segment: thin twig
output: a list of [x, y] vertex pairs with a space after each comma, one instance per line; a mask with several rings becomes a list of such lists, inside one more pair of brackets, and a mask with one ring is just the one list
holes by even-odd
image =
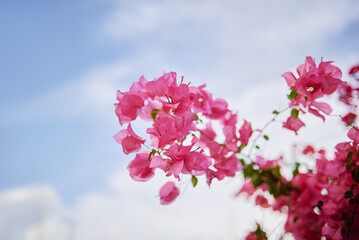
[[263, 129], [260, 129], [260, 133], [257, 136], [253, 141], [249, 151], [248, 154], [248, 158], [250, 158], [252, 152], [254, 147], [256, 146], [256, 143], [261, 136], [262, 138], [264, 130], [273, 122], [274, 122], [279, 115], [287, 110], [291, 108], [292, 107], [288, 107], [284, 109], [275, 114], [276, 115], [261, 128]]

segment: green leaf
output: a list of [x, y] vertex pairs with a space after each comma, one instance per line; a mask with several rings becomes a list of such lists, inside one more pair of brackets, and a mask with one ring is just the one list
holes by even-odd
[[289, 100], [293, 100], [297, 95], [298, 97], [298, 94], [296, 90], [292, 90], [290, 94], [288, 95], [287, 96]]
[[293, 179], [299, 172], [300, 163], [298, 162], [294, 163], [296, 164], [296, 166], [294, 170], [293, 171]]
[[352, 171], [352, 176], [353, 180], [354, 180], [359, 183], [359, 169], [356, 169]]
[[239, 159], [239, 160], [243, 167], [247, 166], [246, 165], [245, 160], [243, 159]]
[[261, 179], [260, 175], [257, 173], [253, 174], [253, 175], [251, 179], [254, 189], [255, 188], [261, 185], [263, 182]]
[[268, 179], [267, 181], [268, 189], [269, 193], [273, 195], [276, 199], [277, 198], [279, 193], [278, 194], [276, 181], [272, 180], [273, 179]]
[[276, 167], [272, 169], [272, 172], [274, 176], [278, 179], [282, 179], [281, 173], [280, 172], [280, 168], [278, 167]]
[[353, 153], [354, 152], [348, 152], [347, 157], [347, 168], [349, 169], [351, 166], [351, 161]]
[[280, 113], [276, 110], [275, 109], [272, 113], [276, 115], [278, 115]]
[[346, 192], [345, 193], [344, 198], [352, 198], [353, 196], [353, 192], [352, 191], [348, 191]]
[[253, 165], [248, 165], [247, 167], [243, 169], [243, 174], [245, 178], [249, 177], [253, 177], [251, 176], [257, 171], [253, 169]]
[[268, 141], [269, 139], [268, 135], [263, 135], [263, 138]]
[[154, 121], [155, 121], [157, 115], [160, 110], [158, 109], [153, 109], [151, 112], [151, 116]]
[[198, 182], [198, 180], [196, 176], [192, 176], [192, 179], [191, 179], [193, 187], [197, 187], [196, 186]]
[[354, 198], [351, 198], [349, 201], [349, 204], [354, 204], [358, 201]]
[[294, 119], [298, 118], [299, 112], [299, 111], [300, 110], [296, 109], [293, 108], [291, 112], [291, 117]]
[[259, 145], [254, 146], [257, 148], [255, 149], [260, 149]]

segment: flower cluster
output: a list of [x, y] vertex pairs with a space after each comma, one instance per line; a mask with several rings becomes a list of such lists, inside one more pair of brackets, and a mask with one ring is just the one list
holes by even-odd
[[331, 64], [331, 62], [321, 62], [318, 67], [316, 65], [314, 61], [311, 57], [307, 57], [304, 64], [299, 65], [297, 71], [299, 76], [297, 79], [292, 72], [287, 72], [282, 75], [286, 81], [292, 92], [287, 96], [291, 100], [290, 105], [292, 107], [292, 111], [291, 115], [283, 125], [283, 127], [292, 130], [297, 134], [298, 130], [305, 125], [298, 117], [299, 112], [305, 113], [308, 112], [325, 120], [324, 114], [328, 115], [332, 112], [332, 108], [327, 103], [316, 101], [321, 97], [333, 94], [336, 90], [345, 83], [341, 80], [342, 74], [341, 70], [337, 67]]
[[[139, 152], [143, 144], [151, 150], [138, 153], [128, 166], [131, 178], [137, 181], [147, 181], [153, 177], [156, 169], [160, 169], [168, 176], [173, 176], [179, 180], [181, 174], [188, 174], [195, 178], [201, 175], [206, 175], [208, 186], [215, 179], [221, 180], [225, 177], [233, 177], [242, 167], [235, 154], [241, 148], [248, 144], [249, 139], [253, 132], [250, 123], [245, 120], [241, 128], [237, 127], [237, 115], [231, 112], [226, 101], [220, 98], [214, 99], [212, 95], [204, 89], [205, 85], [196, 87], [183, 83], [183, 78], [178, 85], [176, 73], [170, 72], [152, 81], [148, 81], [143, 77], [132, 85], [129, 91], [125, 92], [118, 91], [116, 107], [116, 114], [121, 125], [128, 123], [127, 128], [120, 131], [114, 137], [116, 141], [122, 145], [124, 154]], [[152, 122], [152, 126], [146, 130], [150, 140], [150, 147], [144, 144], [146, 140], [138, 136], [132, 128], [131, 123], [138, 117]], [[164, 185], [160, 192], [161, 204], [167, 204], [177, 198], [179, 191], [172, 181]], [[225, 138], [223, 142], [217, 142], [217, 135], [212, 126], [214, 121], [222, 127]], [[202, 122], [208, 122], [205, 126]]]
[[[133, 83], [129, 91], [125, 92], [118, 91], [117, 95], [116, 112], [120, 125], [127, 124], [126, 128], [118, 132], [113, 138], [121, 145], [125, 154], [138, 153], [128, 166], [130, 177], [136, 181], [147, 181], [153, 177], [156, 169], [160, 169], [168, 177], [172, 176], [179, 181], [183, 175], [191, 175], [193, 187], [197, 184], [198, 176], [205, 175], [209, 186], [214, 179], [220, 180], [242, 173], [245, 181], [238, 194], [255, 198], [256, 205], [285, 213], [287, 217], [284, 230], [293, 235], [295, 239], [359, 239], [359, 129], [353, 125], [355, 121], [357, 107], [355, 103], [359, 95], [359, 88], [341, 80], [342, 76], [341, 70], [330, 62], [320, 62], [318, 67], [311, 57], [307, 57], [304, 63], [297, 68], [298, 77], [289, 71], [282, 75], [285, 79], [291, 91], [288, 95], [291, 114], [282, 126], [297, 133], [306, 124], [300, 120], [299, 115], [308, 113], [323, 119], [333, 111], [329, 103], [317, 101], [338, 91], [340, 101], [349, 106], [349, 111], [342, 119], [350, 128], [347, 134], [349, 141], [338, 144], [335, 148], [335, 157], [329, 160], [324, 150], [317, 150], [311, 145], [305, 146], [302, 152], [317, 162], [314, 169], [300, 170], [301, 165], [297, 162], [294, 167], [292, 177], [284, 177], [281, 172], [283, 165], [283, 157], [269, 161], [261, 156], [252, 157], [251, 150], [260, 136], [267, 140], [268, 136], [263, 133], [265, 127], [258, 131], [257, 138], [251, 139], [253, 132], [251, 124], [245, 120], [239, 124], [237, 115], [228, 109], [226, 100], [213, 98], [212, 94], [205, 90], [205, 85], [196, 87], [183, 83], [183, 76], [178, 84], [177, 77], [175, 72], [166, 73], [157, 79], [148, 82], [143, 76], [138, 82]], [[159, 191], [160, 201], [162, 205], [170, 204], [179, 196], [180, 192], [174, 181], [169, 181]], [[145, 131], [149, 136], [149, 142], [135, 133], [130, 123], [139, 117], [153, 124]], [[249, 234], [246, 239], [267, 239], [266, 233], [257, 224], [257, 229]], [[350, 70], [350, 75], [355, 76], [359, 70], [357, 65]], [[248, 145], [252, 145], [248, 154], [244, 155], [240, 152]], [[219, 125], [222, 130], [221, 134], [217, 133], [214, 128]], [[274, 119], [283, 112], [274, 111]], [[141, 151], [145, 147], [147, 151]]]
[[[256, 166], [260, 166], [260, 170], [256, 171], [247, 166], [244, 169], [247, 179], [251, 179], [241, 188], [239, 194], [245, 193], [249, 196], [255, 196], [255, 200], [256, 204], [264, 208], [269, 208], [287, 214], [287, 220], [285, 226], [285, 232], [291, 232], [296, 239], [320, 239], [324, 236], [328, 239], [350, 239], [345, 237], [350, 231], [351, 239], [359, 239], [354, 236], [359, 236], [359, 216], [358, 212], [359, 196], [359, 130], [352, 128], [348, 131], [348, 136], [352, 141], [340, 143], [335, 147], [336, 152], [334, 159], [330, 160], [327, 159], [323, 150], [315, 151], [312, 146], [307, 147], [303, 150], [303, 154], [309, 154], [316, 158], [316, 167], [314, 171], [309, 171], [305, 173], [299, 173], [298, 166], [293, 172], [293, 178], [289, 180], [283, 177], [279, 172], [278, 165], [271, 164], [271, 161], [267, 161], [265, 165], [255, 162]], [[270, 197], [261, 195], [264, 192], [269, 192], [272, 196]], [[256, 173], [258, 177], [254, 177]]]

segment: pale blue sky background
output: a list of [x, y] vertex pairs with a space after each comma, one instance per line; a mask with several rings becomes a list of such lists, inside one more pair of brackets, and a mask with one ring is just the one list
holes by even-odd
[[[146, 229], [148, 239], [232, 239], [239, 234], [233, 219], [241, 219], [229, 207], [238, 206], [238, 202], [215, 205], [231, 196], [235, 188], [225, 187], [219, 200], [216, 190], [209, 192], [204, 184], [197, 192], [188, 191], [175, 206], [164, 208], [158, 206], [157, 192], [163, 181], [140, 185], [131, 182], [125, 168], [133, 156], [125, 156], [118, 144], [111, 138], [119, 129], [113, 106], [117, 89], [125, 90], [143, 74], [149, 79], [157, 77], [164, 71], [176, 71], [195, 85], [205, 83], [215, 96], [228, 99], [233, 109], [238, 110], [240, 117], [249, 119], [258, 127], [270, 117], [271, 110], [279, 107], [286, 94], [285, 85], [280, 76], [284, 71], [293, 71], [309, 54], [317, 59], [333, 60], [346, 72], [351, 64], [359, 63], [359, 4], [356, 0], [332, 1], [231, 1], [131, 1], [111, 0], [19, 1], [1, 0], [0, 5], [0, 74], [0, 208], [7, 212], [0, 216], [0, 239], [143, 239], [141, 233], [131, 231], [135, 224]], [[153, 214], [166, 217], [158, 217], [159, 226], [172, 218], [184, 231], [169, 227], [159, 236], [157, 226], [147, 226]], [[188, 214], [203, 216], [197, 219], [202, 225], [194, 228], [186, 216], [178, 215], [179, 209], [188, 209]], [[207, 215], [210, 211], [217, 219], [209, 221]], [[134, 208], [140, 215], [132, 219]], [[221, 218], [226, 219], [221, 225], [217, 221]], [[42, 203], [51, 204], [44, 208]]]

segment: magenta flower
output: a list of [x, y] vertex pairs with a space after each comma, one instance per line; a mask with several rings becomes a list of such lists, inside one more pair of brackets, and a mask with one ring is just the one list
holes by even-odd
[[351, 128], [348, 132], [347, 136], [357, 144], [359, 143], [359, 129], [356, 127], [352, 127], [354, 128]]
[[123, 151], [126, 155], [133, 152], [137, 152], [141, 150], [141, 144], [145, 144], [145, 140], [135, 134], [132, 128], [130, 123], [129, 122], [127, 129], [124, 129], [117, 133], [114, 137], [115, 141], [122, 145]]
[[125, 94], [118, 91], [117, 100], [118, 98], [119, 103], [115, 104], [116, 108], [115, 112], [119, 120], [119, 122], [121, 126], [126, 123], [127, 123], [136, 119], [141, 109], [144, 105], [144, 100], [138, 95], [129, 93], [125, 93]]
[[178, 196], [180, 192], [178, 188], [176, 187], [174, 182], [170, 181], [169, 181], [161, 188], [159, 193], [160, 197], [160, 203], [163, 205], [167, 205], [173, 202]]
[[288, 117], [287, 121], [283, 123], [283, 127], [288, 129], [294, 131], [297, 136], [297, 131], [302, 127], [306, 125], [297, 117], [296, 119], [291, 118], [293, 117]]
[[242, 126], [239, 131], [240, 135], [240, 137], [239, 139], [243, 145], [249, 144], [248, 143], [249, 139], [251, 136], [253, 132], [252, 127], [251, 129], [251, 124], [245, 120]]
[[133, 180], [143, 182], [147, 181], [153, 177], [154, 175], [154, 169], [150, 168], [150, 161], [148, 160], [149, 154], [149, 152], [142, 152], [138, 154], [137, 153], [135, 159], [132, 160], [129, 164], [127, 168], [129, 171], [130, 176]]
[[299, 78], [296, 78], [291, 72], [287, 72], [282, 75], [285, 79], [287, 83], [290, 88], [296, 90], [298, 94], [306, 97], [308, 101], [312, 101], [325, 95], [329, 95], [336, 91], [343, 82], [341, 81], [342, 73], [340, 69], [329, 62], [321, 62], [318, 67], [316, 65], [314, 61], [311, 57], [307, 57], [304, 64], [300, 65], [297, 69], [298, 75], [299, 73]]

